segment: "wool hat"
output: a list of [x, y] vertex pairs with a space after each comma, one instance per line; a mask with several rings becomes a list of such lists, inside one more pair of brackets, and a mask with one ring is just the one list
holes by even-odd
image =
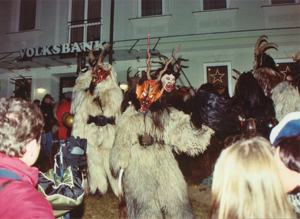
[[273, 128], [271, 132], [269, 137], [271, 144], [275, 146], [280, 138], [285, 137], [291, 137], [300, 134], [300, 111], [296, 111], [298, 112], [293, 112], [286, 115], [278, 124], [278, 125]]
[[46, 94], [44, 97], [44, 99], [48, 98], [52, 100], [53, 100], [52, 96], [50, 94]]

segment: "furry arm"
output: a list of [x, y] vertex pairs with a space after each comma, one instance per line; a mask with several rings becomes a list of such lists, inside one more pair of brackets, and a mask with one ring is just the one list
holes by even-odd
[[197, 129], [192, 125], [190, 120], [190, 116], [182, 112], [175, 109], [171, 109], [169, 125], [167, 128], [165, 125], [165, 130], [164, 139], [165, 143], [173, 146], [175, 151], [179, 154], [179, 153], [183, 152], [191, 156], [194, 156], [205, 151], [210, 142], [211, 136], [215, 133], [212, 129], [205, 125], [202, 126], [202, 129]]
[[134, 121], [136, 117], [133, 115], [137, 114], [136, 110], [134, 113], [134, 109], [132, 106], [132, 109], [130, 109], [124, 112], [121, 116], [118, 124], [116, 128], [116, 135], [113, 148], [111, 149], [109, 163], [110, 161], [110, 166], [112, 173], [115, 177], [117, 177], [121, 168], [125, 170], [129, 163], [131, 158], [131, 152], [132, 146], [136, 144], [138, 139], [136, 130], [137, 128], [136, 123], [137, 125], [139, 121]]

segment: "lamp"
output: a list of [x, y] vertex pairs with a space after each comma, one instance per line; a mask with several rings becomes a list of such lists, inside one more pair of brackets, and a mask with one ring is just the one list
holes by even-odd
[[37, 89], [38, 93], [44, 93], [45, 92], [45, 88], [41, 87], [38, 87]]
[[122, 90], [127, 91], [128, 87], [128, 85], [127, 84], [123, 82], [124, 83], [122, 83], [119, 85]]

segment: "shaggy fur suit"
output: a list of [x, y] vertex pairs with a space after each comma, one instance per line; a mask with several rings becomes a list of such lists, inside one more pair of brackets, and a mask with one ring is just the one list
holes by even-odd
[[[152, 118], [153, 114], [149, 111], [142, 113], [137, 111], [132, 104], [122, 115], [117, 126], [115, 142], [110, 154], [110, 165], [115, 176], [117, 176], [121, 168], [125, 170], [122, 182], [127, 204], [129, 218], [194, 218], [194, 214], [187, 195], [187, 185], [176, 161], [174, 157], [173, 150], [177, 153], [186, 153], [191, 156], [198, 154], [204, 151], [209, 144], [211, 135], [215, 132], [207, 126], [203, 125], [202, 129], [196, 129], [191, 125], [190, 116], [171, 107], [169, 114], [166, 109], [159, 118], [164, 125], [162, 130], [156, 129]], [[138, 137], [145, 134], [149, 134], [152, 136], [156, 136], [157, 142], [150, 146], [141, 146]]]
[[[72, 135], [87, 139], [87, 153], [88, 175], [88, 185], [85, 185], [85, 190], [88, 186], [90, 192], [94, 194], [98, 189], [103, 196], [107, 191], [109, 181], [115, 195], [118, 195], [117, 179], [112, 176], [109, 166], [109, 154], [114, 142], [115, 134], [115, 125], [109, 124], [102, 126], [98, 126], [93, 123], [87, 124], [89, 116], [97, 116], [102, 115], [108, 117], [115, 116], [115, 123], [117, 123], [120, 115], [120, 106], [123, 99], [123, 94], [117, 83], [117, 75], [113, 68], [111, 74], [94, 88], [93, 92], [89, 89], [92, 78], [92, 72], [90, 69], [86, 72], [81, 72], [77, 78], [76, 83], [73, 89], [73, 96], [71, 108], [71, 113], [75, 115], [73, 124]], [[111, 66], [103, 64], [106, 69], [110, 69]]]

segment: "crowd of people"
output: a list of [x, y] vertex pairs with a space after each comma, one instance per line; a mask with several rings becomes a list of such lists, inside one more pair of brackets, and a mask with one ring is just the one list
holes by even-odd
[[[272, 103], [265, 95], [251, 72], [244, 73], [238, 81], [234, 98], [217, 96], [209, 88], [199, 89], [195, 95], [204, 107], [199, 104], [188, 109], [174, 103], [181, 98], [172, 93], [175, 80], [173, 69], [169, 65], [181, 46], [174, 52], [171, 57], [157, 73], [156, 77], [150, 76], [151, 66], [148, 38], [147, 75], [143, 77], [123, 96], [117, 84], [116, 73], [112, 66], [102, 63], [102, 56], [108, 47], [101, 52], [98, 62], [86, 71], [82, 71], [76, 81], [72, 103], [71, 98], [66, 96], [55, 104], [51, 94], [45, 95], [40, 105], [17, 98], [0, 98], [0, 218], [52, 218], [66, 215], [69, 211], [82, 203], [86, 189], [83, 185], [82, 168], [88, 166], [89, 192], [98, 194], [99, 198], [107, 192], [108, 182], [121, 201], [123, 197], [128, 211], [120, 216], [132, 218], [195, 218], [194, 212], [188, 198], [186, 183], [173, 153], [185, 153], [192, 157], [214, 148], [211, 139], [216, 136], [223, 140], [223, 147], [214, 165], [212, 185], [212, 201], [208, 218], [294, 218], [300, 215], [300, 111], [288, 113], [276, 123], [272, 120], [268, 125], [268, 130], [264, 130], [263, 121], [258, 129], [252, 128], [256, 125], [245, 119], [254, 118], [262, 122], [268, 115], [276, 116]], [[68, 115], [74, 111], [74, 124], [72, 128], [64, 123], [64, 115]], [[40, 157], [41, 161], [48, 160], [50, 168], [42, 169], [45, 165], [36, 164]], [[57, 136], [52, 132], [55, 125], [59, 127]], [[228, 105], [236, 107], [229, 114], [225, 114], [229, 109]], [[243, 130], [245, 123], [250, 123], [249, 130]], [[90, 157], [87, 161], [86, 154]]]
[[[295, 218], [300, 212], [300, 186], [300, 112], [294, 112], [287, 115], [272, 131], [270, 135], [270, 141], [260, 136], [254, 136], [250, 137], [240, 136], [225, 147], [215, 165], [212, 189], [212, 203], [210, 213], [210, 218]], [[67, 156], [66, 162], [70, 164], [63, 175], [73, 182], [61, 187], [53, 180], [54, 169], [46, 173], [38, 172], [37, 168], [31, 167], [36, 161], [40, 151], [41, 139], [43, 132], [44, 121], [42, 112], [38, 107], [24, 100], [12, 98], [0, 98], [0, 131], [1, 135], [0, 154], [0, 183], [1, 187], [0, 200], [0, 212], [1, 218], [23, 218], [26, 211], [26, 218], [53, 218], [55, 211], [55, 216], [62, 216], [73, 207], [78, 205], [82, 202], [84, 193], [81, 183], [81, 173], [75, 167], [78, 163], [75, 156]], [[69, 191], [68, 199], [75, 199], [71, 205], [64, 207], [64, 201], [58, 202], [55, 196], [62, 189]], [[13, 173], [3, 177], [3, 169]], [[73, 136], [68, 142], [76, 142]], [[9, 178], [16, 174], [19, 179]], [[77, 147], [81, 143], [77, 138]], [[38, 190], [34, 189], [38, 183]]]

